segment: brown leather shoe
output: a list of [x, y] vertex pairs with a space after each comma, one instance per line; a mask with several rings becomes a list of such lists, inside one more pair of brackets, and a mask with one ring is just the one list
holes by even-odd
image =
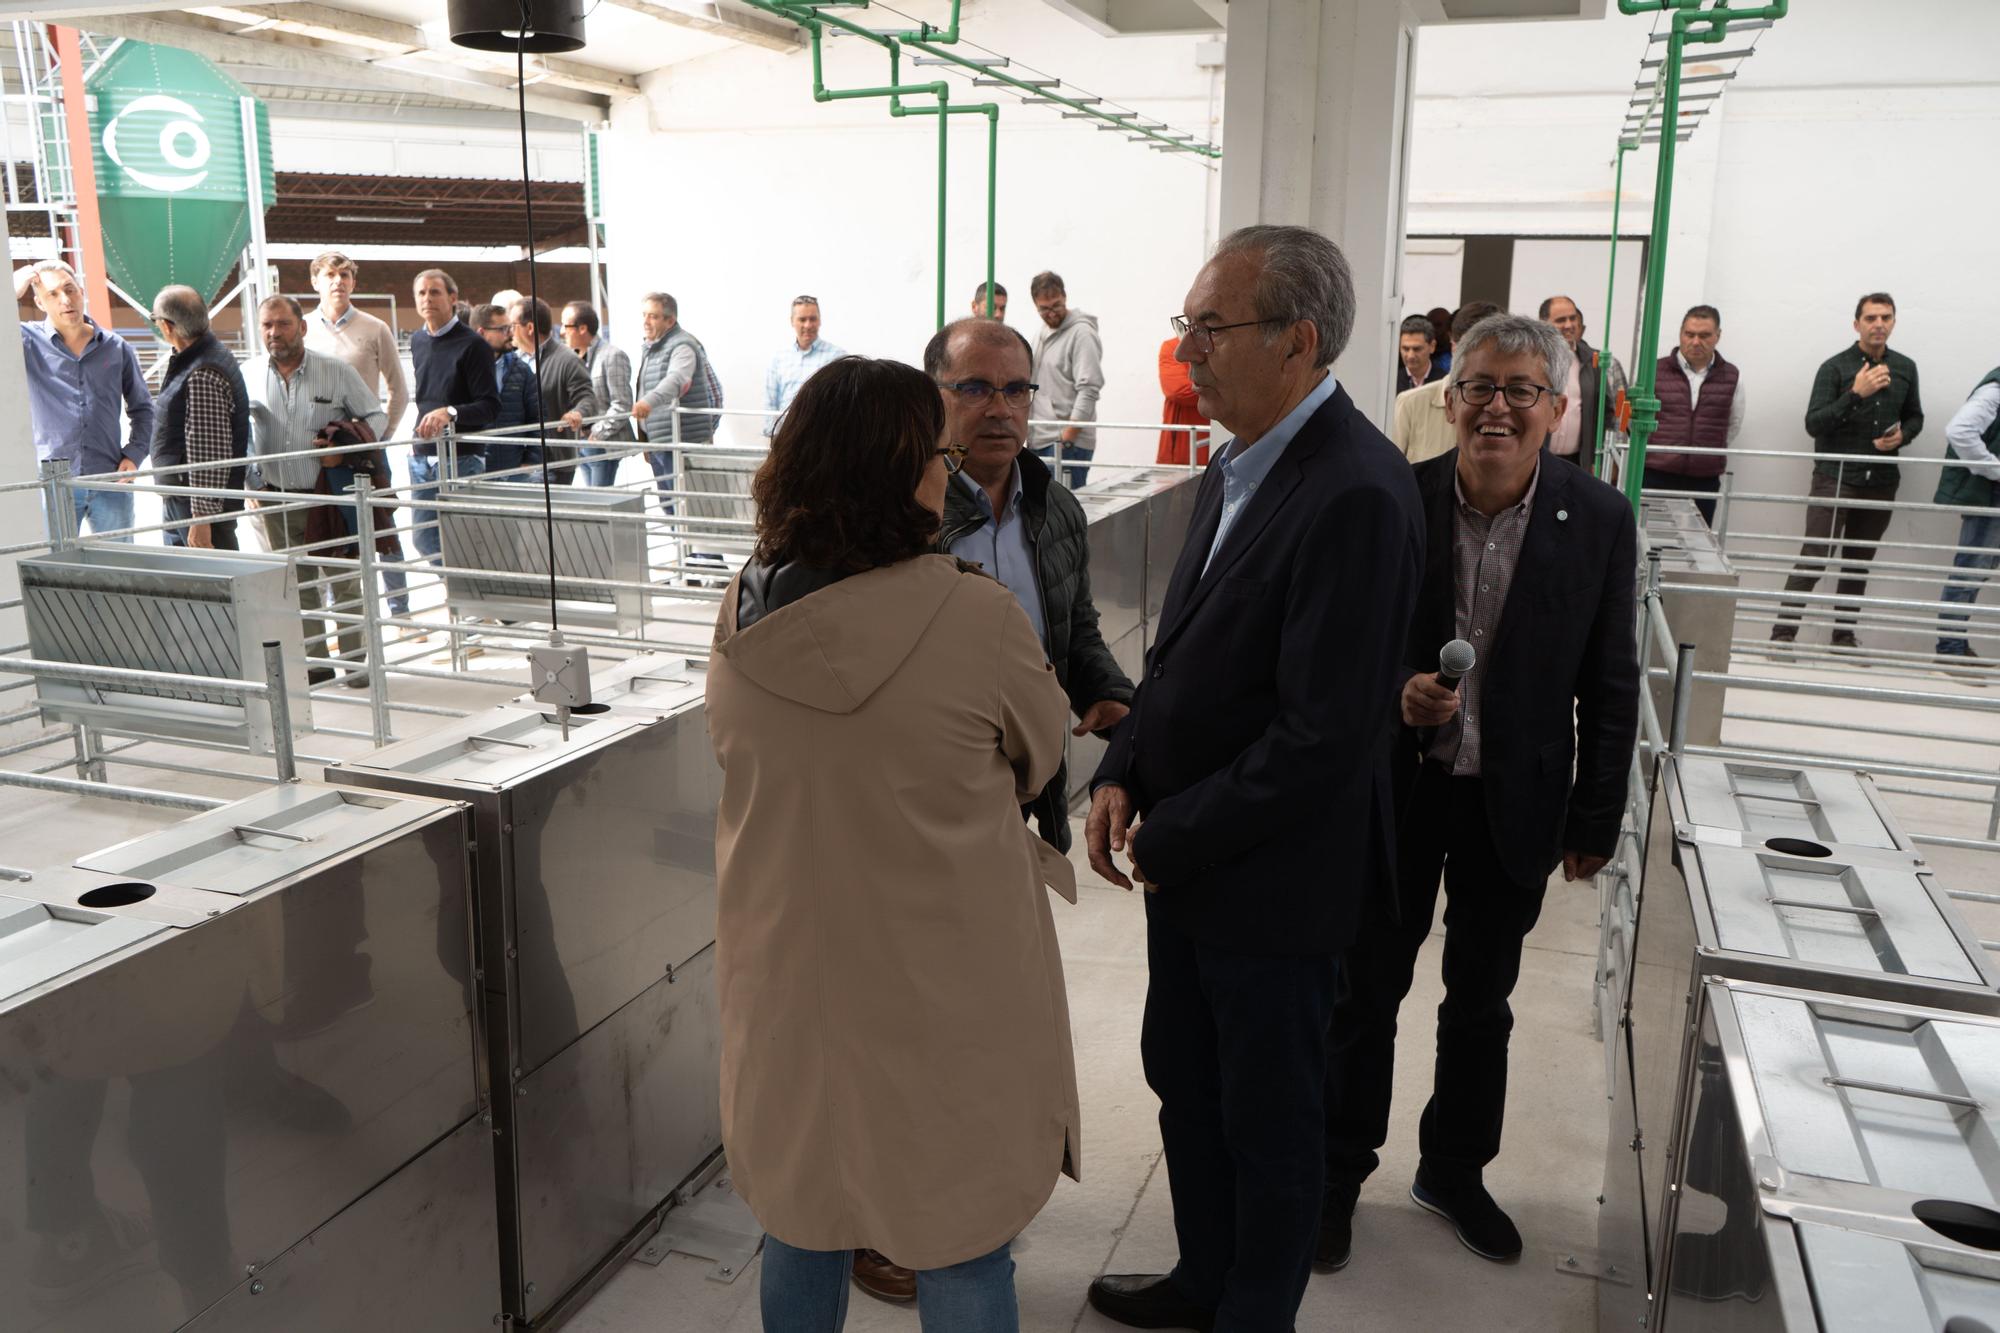
[[897, 1303], [909, 1303], [916, 1298], [916, 1276], [914, 1270], [896, 1264], [877, 1251], [865, 1248], [854, 1251], [852, 1270], [853, 1281], [861, 1290], [881, 1300]]

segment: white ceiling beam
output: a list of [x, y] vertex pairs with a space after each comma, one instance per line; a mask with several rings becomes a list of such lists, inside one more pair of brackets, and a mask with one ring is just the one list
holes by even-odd
[[[418, 26], [315, 3], [291, 3], [274, 5], [214, 6], [189, 9], [190, 13], [244, 30], [238, 34], [261, 40], [274, 32], [331, 44], [359, 48], [372, 52], [371, 60], [402, 57], [511, 73], [515, 62], [504, 54], [462, 49]], [[588, 63], [553, 57], [534, 56], [529, 58], [530, 83], [545, 82], [607, 97], [637, 96], [639, 91], [638, 79]]]
[[[499, 80], [472, 69], [431, 63], [414, 70], [383, 61], [367, 61], [348, 49], [306, 38], [274, 34], [257, 37], [238, 36], [192, 22], [104, 14], [90, 19], [84, 26], [96, 33], [188, 49], [223, 64], [323, 75], [331, 63], [348, 69], [359, 81], [373, 87], [450, 98], [476, 105], [506, 110], [517, 104], [510, 80]], [[576, 122], [593, 123], [606, 117], [610, 103], [607, 97], [551, 88], [541, 83], [526, 93], [528, 111]]]
[[604, 4], [687, 30], [701, 32], [776, 51], [788, 53], [802, 49], [804, 36], [795, 26], [759, 16], [726, 9], [704, 0], [677, 0], [674, 4], [659, 0], [600, 0]]

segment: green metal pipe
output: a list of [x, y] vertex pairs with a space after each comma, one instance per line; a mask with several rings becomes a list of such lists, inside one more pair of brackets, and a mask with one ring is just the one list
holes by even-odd
[[905, 114], [914, 116], [931, 115], [984, 115], [988, 122], [987, 185], [987, 238], [985, 271], [986, 275], [987, 315], [992, 316], [995, 310], [993, 287], [995, 279], [997, 225], [997, 154], [1000, 106], [992, 103], [928, 107], [909, 107]]
[[[1623, 482], [1628, 501], [1638, 510], [1647, 445], [1657, 425], [1660, 402], [1657, 396], [1658, 353], [1678, 129], [1683, 56], [1687, 42], [1716, 43], [1724, 40], [1729, 22], [1785, 18], [1790, 0], [1778, 0], [1754, 9], [1696, 8], [1702, 0], [1619, 0], [1620, 12], [1633, 13], [1671, 9], [1675, 10], [1658, 81], [1661, 104], [1658, 164], [1639, 347], [1635, 354], [1631, 439]], [[1692, 31], [1697, 23], [1706, 29], [1701, 33]]]
[[1059, 93], [1024, 81], [1001, 69], [979, 65], [963, 57], [922, 40], [908, 39], [904, 44], [910, 48], [951, 62], [972, 71], [979, 77], [995, 80], [1043, 101], [1056, 103], [1109, 125], [1152, 140], [1175, 149], [1210, 157], [1221, 157], [1220, 150], [1207, 145], [1196, 146], [1130, 122], [1136, 118], [1130, 114], [1105, 113], [1089, 105], [1063, 96]]
[[[1615, 281], [1622, 200], [1622, 185], [1623, 165], [1629, 146], [1621, 140], [1617, 149], [1614, 185], [1614, 206], [1611, 233], [1611, 251], [1607, 284], [1607, 298], [1604, 308], [1604, 339], [1608, 347], [1612, 322], [1612, 310], [1615, 297]], [[1606, 410], [1606, 396], [1602, 391], [1603, 380], [1601, 376], [1594, 438], [1601, 442], [1604, 434]], [[1605, 474], [1607, 452], [1600, 445], [1595, 456], [1599, 477]]]

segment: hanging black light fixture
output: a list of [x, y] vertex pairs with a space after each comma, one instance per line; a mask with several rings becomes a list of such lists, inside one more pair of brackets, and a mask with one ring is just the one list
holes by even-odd
[[574, 51], [585, 46], [583, 0], [448, 0], [448, 19], [452, 43], [475, 50], [549, 55]]

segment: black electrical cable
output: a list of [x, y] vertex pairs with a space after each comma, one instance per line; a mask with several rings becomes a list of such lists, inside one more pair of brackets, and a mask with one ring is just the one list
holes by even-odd
[[[517, 32], [517, 103], [527, 235], [527, 252], [530, 286], [527, 313], [536, 337], [540, 338], [538, 279], [528, 136], [525, 105], [525, 45], [531, 25], [530, 0], [520, 0], [520, 17]], [[559, 630], [558, 592], [552, 494], [549, 473], [551, 463], [544, 403], [540, 389], [539, 363], [543, 348], [537, 343], [535, 355], [537, 436], [541, 453], [541, 481], [545, 508], [551, 629], [552, 634]]]

